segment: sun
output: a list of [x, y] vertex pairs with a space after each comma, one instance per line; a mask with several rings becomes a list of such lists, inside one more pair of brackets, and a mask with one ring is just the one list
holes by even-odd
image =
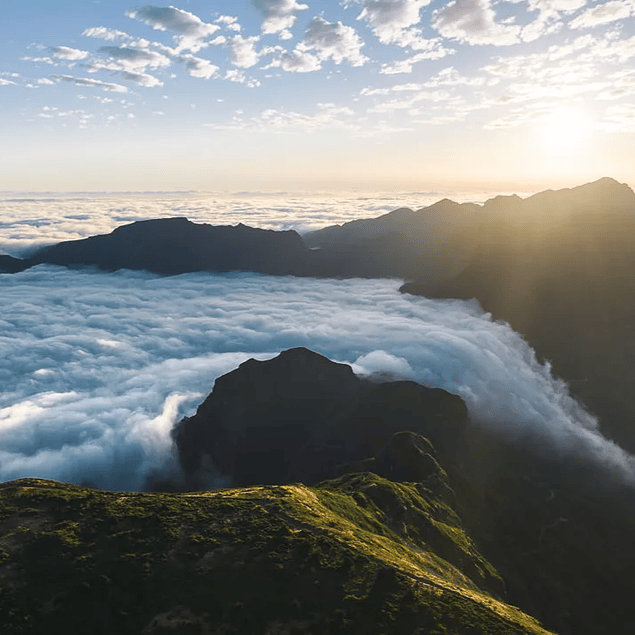
[[543, 147], [552, 154], [563, 155], [572, 154], [580, 150], [589, 140], [592, 126], [590, 118], [580, 110], [568, 107], [560, 107], [545, 115], [541, 121], [540, 130]]

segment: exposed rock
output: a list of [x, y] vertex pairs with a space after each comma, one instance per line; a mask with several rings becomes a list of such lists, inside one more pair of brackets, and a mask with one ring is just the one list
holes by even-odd
[[[461, 399], [442, 390], [426, 388], [413, 382], [376, 383], [358, 378], [349, 366], [335, 363], [305, 348], [296, 348], [284, 352], [274, 359], [264, 362], [249, 360], [233, 371], [217, 379], [212, 392], [193, 416], [180, 422], [173, 432], [181, 463], [192, 487], [204, 487], [209, 478], [205, 473], [206, 456], [221, 475], [230, 477], [235, 485], [301, 482], [312, 483], [341, 474], [341, 465], [377, 456], [395, 433], [408, 430], [427, 436], [442, 450], [448, 446], [448, 437], [461, 434], [468, 421], [467, 410]], [[423, 473], [423, 457], [419, 457], [420, 465], [401, 463], [403, 473]], [[389, 477], [390, 457], [395, 458], [395, 448], [382, 459]]]

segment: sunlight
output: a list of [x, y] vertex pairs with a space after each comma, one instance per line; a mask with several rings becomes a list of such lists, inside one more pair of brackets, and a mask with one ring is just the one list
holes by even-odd
[[563, 107], [555, 110], [545, 116], [542, 120], [540, 131], [543, 145], [550, 153], [560, 155], [571, 154], [579, 150], [588, 142], [592, 126], [590, 118], [583, 112], [573, 108]]

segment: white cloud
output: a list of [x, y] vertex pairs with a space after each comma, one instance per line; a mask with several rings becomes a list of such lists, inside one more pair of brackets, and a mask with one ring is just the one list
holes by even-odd
[[0, 289], [6, 302], [2, 315], [3, 337], [0, 341], [0, 449], [0, 481], [29, 475], [90, 483], [113, 489], [141, 489], [147, 476], [174, 463], [168, 431], [176, 420], [193, 411], [211, 389], [215, 378], [252, 356], [264, 360], [291, 346], [306, 346], [335, 360], [357, 364], [358, 369], [409, 378], [462, 395], [474, 420], [510, 436], [531, 435], [555, 452], [574, 453], [593, 463], [605, 462], [632, 478], [632, 459], [597, 433], [595, 421], [570, 398], [565, 385], [551, 377], [548, 366], [539, 365], [526, 343], [504, 323], [495, 323], [472, 302], [427, 300], [398, 294], [396, 280], [319, 280], [239, 274], [218, 275], [198, 274], [161, 278], [142, 273], [93, 273], [41, 267], [15, 275], [0, 277]]
[[181, 56], [180, 61], [184, 63], [189, 74], [194, 77], [208, 79], [216, 75], [219, 71], [219, 67], [214, 65], [208, 60], [200, 58], [188, 54]]
[[256, 50], [256, 45], [259, 40], [258, 36], [249, 37], [245, 38], [240, 35], [235, 35], [229, 39], [229, 44], [231, 53], [232, 63], [241, 68], [249, 68], [257, 64], [262, 54]]
[[433, 25], [442, 36], [469, 44], [476, 45], [492, 45], [501, 46], [514, 44], [520, 41], [520, 27], [515, 25], [508, 25], [496, 22], [495, 15], [489, 0], [453, 0], [444, 7], [434, 12]]
[[103, 46], [99, 48], [99, 52], [106, 54], [108, 60], [105, 64], [101, 61], [93, 63], [93, 68], [97, 70], [104, 68], [111, 70], [123, 70], [133, 72], [141, 72], [148, 68], [167, 68], [171, 63], [170, 58], [160, 53], [146, 49], [121, 46]]
[[5, 85], [15, 85], [16, 83], [10, 80], [0, 77], [0, 86]]
[[430, 0], [351, 0], [348, 4], [355, 2], [363, 7], [358, 19], [363, 20], [368, 23], [382, 44], [395, 44], [399, 46], [412, 48], [416, 50], [427, 47], [419, 29], [414, 28], [420, 21], [420, 12], [422, 8], [430, 4]]
[[55, 82], [54, 82], [47, 78], [41, 78], [37, 80], [37, 83], [40, 85], [55, 85]]
[[312, 72], [321, 69], [321, 62], [317, 55], [307, 51], [297, 50], [282, 53], [278, 61], [271, 65], [279, 65], [283, 70], [291, 72]]
[[569, 23], [569, 27], [574, 29], [585, 28], [591, 28], [600, 25], [606, 24], [627, 18], [635, 14], [635, 2], [632, 0], [611, 0], [611, 1], [598, 4], [584, 11]]
[[221, 25], [225, 28], [229, 30], [239, 32], [242, 28], [238, 22], [238, 18], [234, 16], [223, 15], [218, 17], [214, 22]]
[[177, 52], [188, 50], [196, 52], [205, 46], [204, 39], [212, 35], [222, 28], [218, 25], [203, 22], [199, 17], [191, 13], [172, 6], [162, 7], [147, 5], [138, 9], [129, 11], [125, 14], [130, 18], [137, 19], [157, 30], [164, 31], [172, 31], [179, 34], [176, 38], [178, 43]]
[[129, 41], [133, 39], [130, 35], [122, 31], [117, 30], [104, 27], [92, 27], [83, 31], [82, 36], [101, 39], [108, 41], [113, 41], [118, 40]]
[[296, 20], [296, 12], [309, 9], [308, 5], [298, 3], [297, 0], [250, 0], [251, 4], [265, 17], [262, 24], [262, 32], [266, 34], [278, 33], [291, 28], [294, 24]]
[[379, 73], [389, 75], [396, 74], [410, 74], [413, 70], [413, 65], [425, 60], [437, 60], [455, 52], [453, 49], [448, 49], [442, 46], [438, 38], [433, 40], [427, 40], [430, 46], [428, 50], [416, 54], [408, 58], [390, 63], [383, 63]]
[[147, 88], [163, 86], [163, 82], [154, 76], [147, 73], [143, 73], [130, 71], [122, 71], [121, 75], [123, 78], [136, 83], [139, 85]]
[[50, 78], [65, 82], [74, 83], [80, 86], [93, 87], [101, 88], [106, 91], [113, 92], [128, 92], [128, 87], [115, 83], [105, 82], [88, 78], [82, 78], [66, 75], [52, 75]]
[[308, 26], [303, 40], [298, 46], [299, 51], [314, 51], [321, 61], [331, 60], [338, 65], [345, 60], [354, 66], [362, 66], [368, 59], [361, 54], [363, 43], [352, 27], [346, 26], [339, 22], [331, 23], [320, 17], [314, 17]]
[[320, 70], [323, 62], [331, 60], [336, 64], [340, 64], [345, 61], [354, 66], [361, 66], [369, 60], [361, 52], [363, 43], [353, 28], [342, 24], [341, 22], [331, 23], [320, 17], [314, 17], [309, 24], [302, 41], [290, 52], [282, 51], [279, 57], [271, 63], [270, 67], [280, 67], [284, 70], [292, 72], [308, 72]]
[[59, 59], [67, 61], [76, 61], [84, 59], [89, 56], [88, 52], [73, 48], [64, 46], [60, 46], [52, 49], [53, 56]]

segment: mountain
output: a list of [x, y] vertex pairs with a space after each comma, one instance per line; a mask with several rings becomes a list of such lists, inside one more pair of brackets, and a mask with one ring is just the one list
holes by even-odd
[[[528, 439], [507, 437], [471, 422], [461, 398], [409, 382], [375, 383], [355, 376], [351, 369], [305, 349], [293, 349], [265, 362], [250, 360], [218, 380], [196, 414], [178, 423], [173, 432], [188, 489], [220, 481], [250, 488], [262, 484], [282, 485], [302, 482], [328, 488], [369, 478], [384, 479], [375, 500], [393, 531], [406, 536], [415, 549], [432, 549], [480, 588], [516, 605], [562, 635], [629, 633], [635, 628], [635, 611], [630, 607], [635, 584], [629, 565], [635, 561], [635, 489], [616, 480], [600, 466], [564, 458], [543, 443], [533, 443]], [[408, 502], [380, 492], [399, 484], [425, 498], [425, 509], [447, 510], [468, 539], [462, 551], [442, 546], [436, 529], [446, 536], [458, 535], [438, 524], [439, 517], [424, 528], [419, 519], [420, 500]], [[355, 500], [365, 500], [357, 491], [349, 490]], [[504, 588], [496, 583], [497, 574], [502, 577]]]
[[463, 266], [472, 243], [466, 230], [475, 223], [481, 206], [474, 204], [460, 204], [444, 199], [417, 212], [404, 207], [374, 219], [361, 219], [307, 233], [303, 237], [305, 243], [313, 249], [319, 249], [320, 262], [326, 275], [342, 275], [366, 277], [400, 277], [404, 278], [421, 277], [429, 281], [438, 281], [455, 275]]
[[[80, 240], [62, 242], [39, 251], [29, 258], [21, 261], [22, 269], [45, 263], [69, 267], [84, 266], [95, 266], [107, 271], [120, 269], [145, 270], [166, 275], [172, 275], [196, 271], [252, 271], [274, 275], [301, 274], [306, 268], [307, 250], [298, 234], [293, 231], [277, 231], [257, 229], [240, 224], [236, 226], [215, 226], [193, 223], [183, 217], [142, 221], [119, 227], [109, 234], [94, 236]], [[8, 264], [15, 268], [16, 262], [13, 258]]]
[[0, 273], [15, 273], [24, 270], [23, 261], [19, 259], [12, 257], [8, 255], [4, 255], [0, 254]]
[[0, 622], [6, 635], [31, 634], [92, 633], [96, 635], [290, 634], [471, 633], [478, 635], [549, 635], [533, 619], [476, 584], [436, 552], [444, 551], [485, 571], [496, 581], [496, 573], [477, 551], [452, 509], [418, 485], [392, 482], [370, 473], [350, 475], [309, 488], [303, 485], [265, 486], [185, 494], [107, 492], [31, 478], [0, 484]]
[[498, 197], [485, 203], [475, 233], [476, 247], [464, 270], [448, 280], [432, 285], [425, 278], [406, 285], [401, 290], [433, 297], [476, 298], [494, 318], [506, 320], [525, 337], [541, 358], [551, 360], [554, 373], [568, 381], [574, 394], [599, 417], [602, 431], [631, 452], [635, 452], [635, 338], [635, 194], [628, 186], [606, 178], [572, 189], [543, 192], [523, 200], [518, 197]]

